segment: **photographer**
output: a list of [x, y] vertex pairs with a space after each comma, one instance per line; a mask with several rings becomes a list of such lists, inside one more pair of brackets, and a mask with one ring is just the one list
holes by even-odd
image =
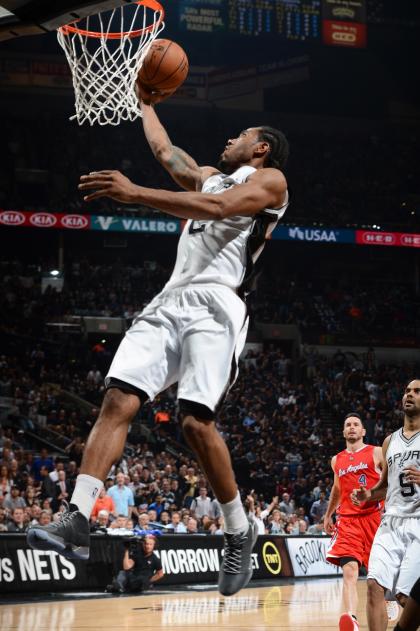
[[159, 580], [164, 576], [160, 559], [154, 552], [156, 541], [155, 536], [147, 535], [140, 540], [128, 540], [124, 542], [125, 550], [123, 561], [123, 568], [118, 574], [111, 585], [108, 585], [106, 591], [115, 593], [132, 592], [141, 592], [148, 588], [150, 584]]

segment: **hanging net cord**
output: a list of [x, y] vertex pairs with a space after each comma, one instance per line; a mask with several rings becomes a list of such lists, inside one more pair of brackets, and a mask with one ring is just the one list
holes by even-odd
[[[163, 10], [153, 9], [148, 11], [153, 4], [134, 3], [130, 5], [118, 7], [107, 13], [85, 18], [85, 28], [79, 28], [79, 23], [58, 29], [58, 40], [65, 52], [72, 74], [75, 93], [75, 115], [70, 118], [77, 119], [80, 126], [84, 123], [107, 125], [118, 125], [121, 121], [134, 120], [142, 116], [135, 90], [135, 85], [138, 73], [151, 44], [164, 27]], [[110, 27], [117, 23], [121, 28], [121, 32], [113, 32]], [[153, 21], [147, 26], [147, 21], [153, 13]], [[128, 19], [127, 6], [133, 9]], [[90, 30], [93, 21], [96, 30]], [[142, 24], [139, 29], [140, 19]]]

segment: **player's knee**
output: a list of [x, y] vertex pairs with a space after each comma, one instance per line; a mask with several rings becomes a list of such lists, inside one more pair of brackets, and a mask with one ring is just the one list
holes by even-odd
[[204, 446], [208, 441], [211, 434], [214, 430], [214, 425], [213, 421], [193, 417], [191, 414], [182, 415], [182, 427], [185, 438], [191, 444], [197, 447]]
[[353, 582], [356, 582], [358, 578], [359, 572], [359, 568], [357, 562], [353, 561], [349, 562], [343, 566], [342, 571], [343, 569], [343, 575], [345, 580]]
[[124, 423], [130, 422], [138, 410], [140, 403], [139, 399], [131, 394], [126, 393], [116, 388], [111, 388], [106, 391], [103, 402], [99, 418], [99, 420], [103, 420], [105, 418], [113, 418], [117, 424], [119, 422]]
[[384, 599], [384, 588], [378, 584], [375, 579], [367, 579], [367, 597], [369, 602], [376, 602], [381, 599]]

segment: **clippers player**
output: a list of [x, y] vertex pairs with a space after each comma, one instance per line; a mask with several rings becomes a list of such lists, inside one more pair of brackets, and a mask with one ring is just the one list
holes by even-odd
[[[380, 482], [372, 489], [354, 489], [353, 494], [355, 501], [362, 502], [385, 499], [385, 513], [375, 537], [369, 563], [367, 613], [369, 631], [384, 631], [387, 626], [387, 617], [385, 607], [385, 592], [389, 591], [404, 606], [419, 576], [420, 556], [420, 379], [415, 379], [407, 385], [402, 400], [404, 419], [403, 427], [386, 438], [383, 444], [384, 466]], [[419, 598], [418, 587], [415, 596]]]
[[[353, 504], [351, 494], [355, 487], [371, 488], [379, 481], [382, 464], [382, 448], [366, 444], [362, 441], [366, 433], [361, 417], [356, 413], [348, 413], [344, 421], [343, 435], [346, 441], [346, 449], [332, 458], [331, 464], [334, 474], [334, 482], [324, 520], [324, 528], [326, 532], [333, 535], [327, 553], [327, 561], [341, 567], [343, 572], [343, 599], [345, 612], [340, 618], [339, 625], [340, 631], [351, 631], [360, 629], [356, 617], [358, 603], [357, 582], [360, 566], [368, 566], [369, 555], [374, 537], [380, 522], [381, 504], [377, 501], [368, 503], [362, 506]], [[331, 518], [336, 510], [337, 516], [335, 528]]]
[[32, 528], [28, 534], [28, 543], [34, 547], [86, 558], [88, 554], [88, 520], [98, 492], [112, 464], [120, 458], [130, 423], [141, 405], [178, 381], [178, 398], [184, 434], [200, 463], [221, 506], [225, 527], [225, 552], [219, 578], [219, 589], [223, 595], [232, 595], [247, 584], [252, 575], [251, 552], [258, 535], [257, 525], [246, 516], [237, 487], [228, 450], [214, 423], [215, 413], [237, 375], [237, 362], [246, 339], [247, 317], [244, 297], [250, 290], [254, 276], [253, 267], [268, 237], [288, 206], [287, 182], [281, 171], [288, 156], [288, 142], [281, 132], [270, 127], [255, 127], [244, 130], [237, 138], [228, 140], [217, 167], [199, 167], [193, 158], [172, 144], [155, 112], [150, 96], [142, 104], [144, 132], [154, 155], [186, 193], [137, 186], [117, 171], [104, 171], [82, 176], [79, 188], [87, 194], [84, 199], [88, 201], [106, 196], [125, 203], [146, 205], [187, 221], [180, 239], [175, 267], [170, 279], [164, 288], [136, 319], [120, 345], [106, 379], [107, 390], [98, 420], [88, 439], [70, 508], [59, 524], [44, 528]]

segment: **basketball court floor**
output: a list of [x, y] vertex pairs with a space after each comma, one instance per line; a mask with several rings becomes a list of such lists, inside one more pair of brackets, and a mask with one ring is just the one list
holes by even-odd
[[[161, 629], [177, 628], [191, 631], [220, 630], [235, 631], [304, 630], [321, 631], [338, 629], [338, 621], [341, 611], [342, 579], [338, 578], [286, 581], [263, 585], [255, 583], [234, 597], [225, 598], [219, 594], [213, 585], [199, 586], [189, 589], [156, 590], [137, 596], [79, 593], [57, 594], [32, 596], [30, 602], [22, 596], [19, 601], [10, 601], [0, 606], [0, 630], [5, 631], [154, 631]], [[366, 601], [366, 582], [362, 580], [358, 581], [360, 630], [367, 630], [365, 609]]]

